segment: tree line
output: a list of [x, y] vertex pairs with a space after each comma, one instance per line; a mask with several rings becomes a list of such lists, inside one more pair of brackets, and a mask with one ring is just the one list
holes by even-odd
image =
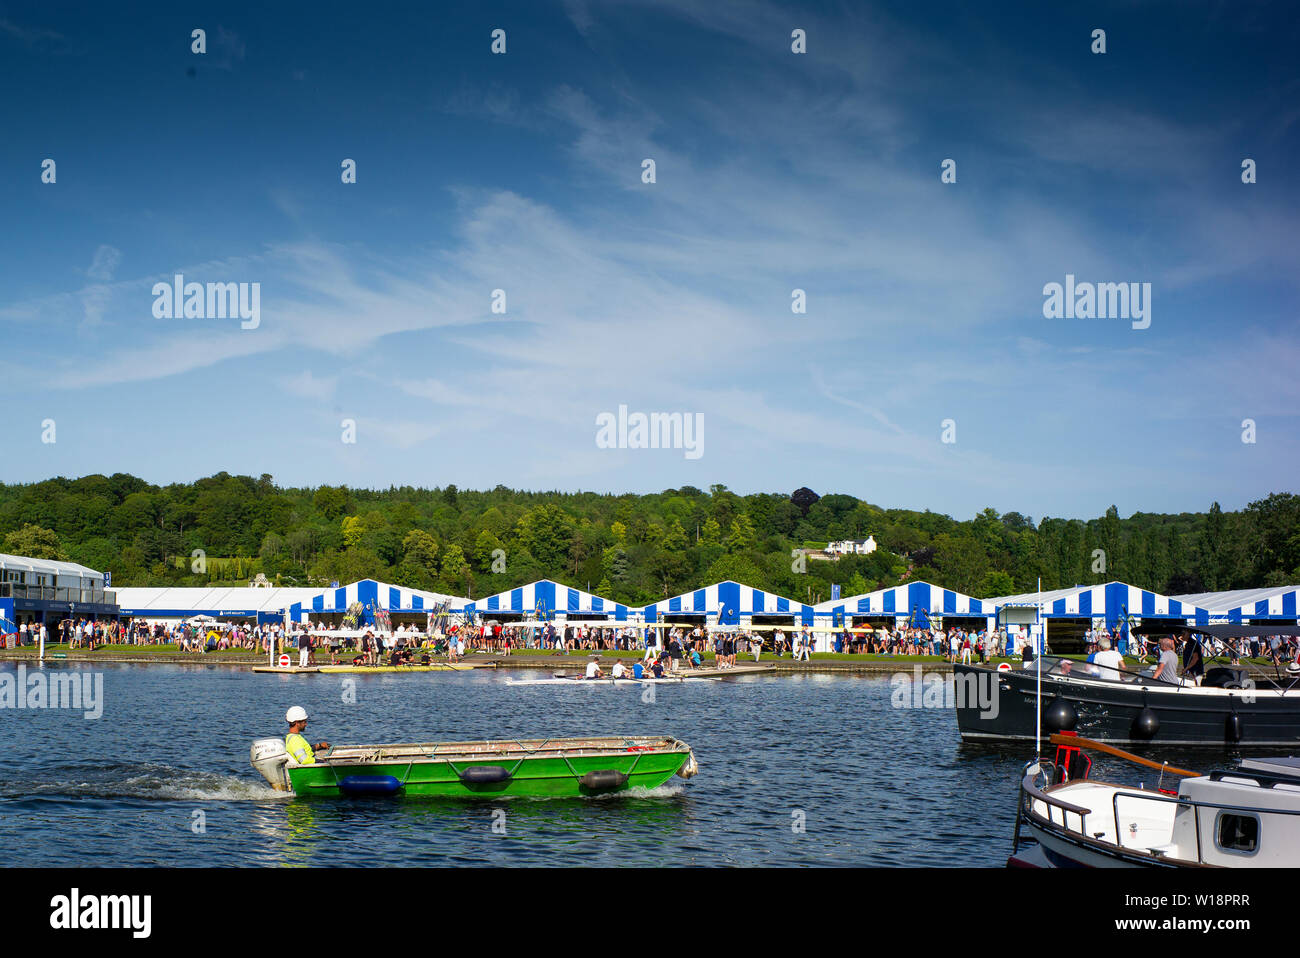
[[[689, 486], [646, 495], [440, 488], [280, 488], [267, 473], [257, 478], [222, 473], [192, 482], [159, 486], [123, 473], [0, 486], [0, 552], [68, 560], [112, 573], [114, 586], [242, 584], [259, 572], [274, 584], [312, 586], [370, 578], [424, 590], [481, 597], [547, 577], [623, 602], [640, 605], [728, 578], [807, 602], [827, 600], [835, 583], [846, 596], [922, 579], [981, 598], [1033, 590], [1040, 576], [1045, 589], [1118, 580], [1169, 595], [1300, 582], [1300, 496], [1278, 492], [1231, 513], [1213, 502], [1205, 513], [1119, 515], [1116, 506], [1094, 519], [1041, 518], [987, 508], [967, 521], [929, 511], [886, 509], [846, 494], [813, 492], [737, 494], [718, 484], [704, 490]], [[879, 544], [875, 553], [827, 562], [798, 551], [869, 535]]]

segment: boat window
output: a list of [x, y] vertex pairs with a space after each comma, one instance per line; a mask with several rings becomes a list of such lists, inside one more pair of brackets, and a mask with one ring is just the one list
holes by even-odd
[[1084, 661], [1079, 661], [1063, 658], [1054, 658], [1043, 656], [1043, 665], [1046, 673], [1057, 677], [1099, 679], [1113, 681], [1122, 681], [1131, 677], [1129, 674], [1106, 665]]
[[1251, 854], [1258, 850], [1259, 826], [1259, 819], [1256, 815], [1228, 812], [1220, 812], [1216, 824], [1216, 843], [1222, 850], [1241, 853]]

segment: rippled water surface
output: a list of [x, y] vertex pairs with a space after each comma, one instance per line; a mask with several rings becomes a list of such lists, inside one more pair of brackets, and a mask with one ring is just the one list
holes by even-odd
[[[654, 687], [654, 702], [645, 702], [642, 686], [509, 686], [506, 680], [545, 677], [547, 672], [512, 670], [354, 677], [356, 704], [345, 704], [343, 677], [258, 675], [221, 666], [103, 666], [104, 714], [92, 721], [73, 711], [0, 710], [6, 758], [0, 786], [0, 842], [11, 864], [22, 865], [624, 865], [1003, 865], [1010, 849], [1017, 775], [1028, 755], [1025, 747], [962, 746], [949, 709], [893, 709], [888, 678], [831, 675], [773, 676]], [[272, 791], [248, 763], [251, 740], [284, 733], [283, 713], [296, 703], [312, 714], [309, 736], [338, 744], [611, 734], [672, 734], [693, 746], [701, 767], [698, 776], [640, 794], [575, 800], [297, 800]], [[496, 808], [505, 809], [505, 835], [493, 831]]]

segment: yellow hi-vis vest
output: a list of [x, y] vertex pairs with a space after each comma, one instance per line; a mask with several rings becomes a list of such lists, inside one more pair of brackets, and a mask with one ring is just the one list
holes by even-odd
[[289, 733], [285, 738], [286, 748], [290, 755], [298, 764], [307, 765], [315, 762], [313, 749], [306, 739], [298, 733]]

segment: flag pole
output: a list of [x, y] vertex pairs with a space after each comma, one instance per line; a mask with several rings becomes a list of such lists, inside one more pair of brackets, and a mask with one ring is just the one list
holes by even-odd
[[[1036, 763], [1041, 760], [1041, 742], [1042, 704], [1041, 697], [1042, 665], [1042, 652], [1045, 641], [1040, 644], [1037, 635], [1035, 637], [1037, 673], [1036, 706]], [[1037, 579], [1038, 587], [1038, 593], [1036, 597], [1036, 614], [1035, 631], [1039, 634], [1041, 619], [1041, 576]]]

